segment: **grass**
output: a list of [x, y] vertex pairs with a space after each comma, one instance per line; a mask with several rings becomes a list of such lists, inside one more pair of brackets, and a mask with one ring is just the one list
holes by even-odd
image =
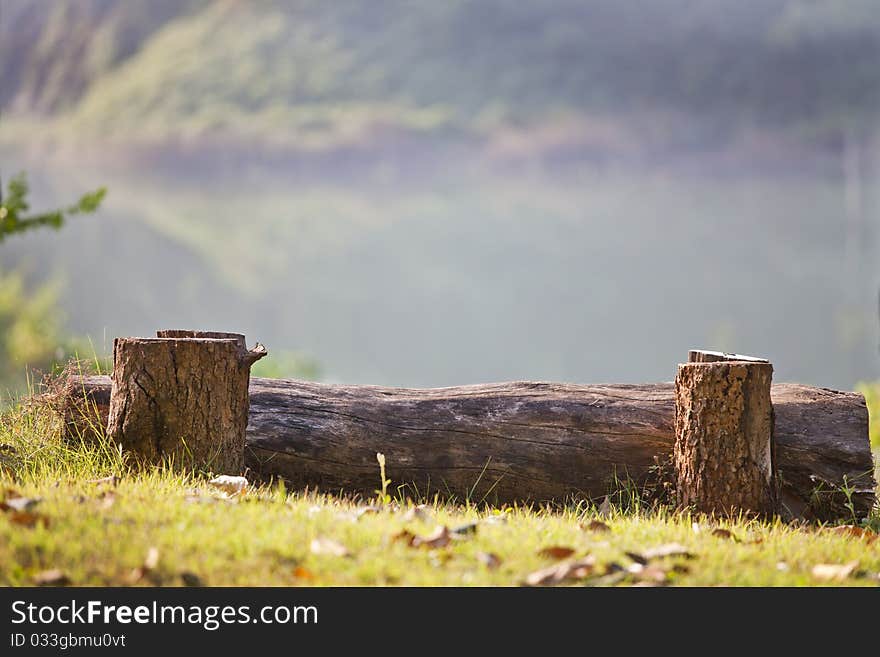
[[[135, 472], [108, 443], [69, 445], [59, 439], [57, 423], [43, 408], [20, 406], [0, 419], [0, 499], [42, 498], [29, 512], [0, 512], [0, 585], [33, 585], [45, 571], [60, 570], [66, 583], [77, 585], [318, 585], [349, 586], [372, 585], [522, 585], [533, 571], [591, 555], [596, 561], [568, 584], [616, 584], [659, 583], [690, 586], [796, 586], [821, 584], [868, 585], [880, 584], [880, 541], [870, 542], [880, 521], [876, 515], [865, 523], [867, 534], [860, 537], [828, 528], [742, 520], [715, 522], [690, 517], [664, 508], [646, 508], [630, 490], [624, 508], [575, 503], [561, 508], [510, 507], [494, 509], [434, 500], [416, 512], [411, 501], [392, 499], [380, 490], [370, 507], [369, 502], [311, 492], [289, 492], [281, 484], [254, 486], [241, 495], [227, 496], [209, 486], [209, 473], [177, 473], [167, 468]], [[693, 555], [658, 559], [638, 574], [632, 556], [667, 543], [678, 543]], [[410, 546], [411, 535], [427, 537], [439, 527], [455, 528], [478, 523], [440, 548]], [[854, 564], [851, 574], [839, 580], [825, 580], [812, 573], [817, 564]], [[573, 554], [560, 562], [539, 553], [551, 545], [572, 548]], [[393, 454], [388, 454], [388, 477], [393, 479]], [[490, 568], [486, 554], [496, 555], [499, 564]]]

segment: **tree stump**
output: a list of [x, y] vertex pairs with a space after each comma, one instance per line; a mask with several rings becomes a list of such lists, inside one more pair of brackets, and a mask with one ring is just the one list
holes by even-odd
[[776, 501], [772, 436], [773, 420], [770, 390], [773, 368], [769, 362], [753, 359], [746, 361], [693, 362], [679, 365], [675, 385], [675, 439], [673, 457], [679, 506], [710, 514], [729, 515], [741, 512], [769, 516], [775, 513]]
[[189, 331], [162, 331], [159, 338], [117, 338], [114, 342], [114, 360], [107, 436], [142, 464], [166, 463], [171, 466], [230, 474], [240, 473], [244, 465], [245, 432], [248, 420], [250, 366], [268, 353], [260, 344], [249, 352], [245, 347], [244, 336], [236, 334], [212, 334]]

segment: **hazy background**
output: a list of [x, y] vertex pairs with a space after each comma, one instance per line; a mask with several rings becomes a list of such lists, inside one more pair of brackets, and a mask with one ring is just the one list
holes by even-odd
[[0, 244], [2, 269], [23, 271], [28, 289], [59, 279], [66, 331], [106, 348], [116, 335], [150, 335], [157, 327], [242, 331], [278, 355], [278, 373], [297, 373], [284, 352], [299, 352], [319, 363], [324, 381], [430, 386], [512, 379], [545, 379], [583, 382], [671, 380], [690, 347], [734, 350], [771, 358], [780, 379], [844, 388], [878, 377], [878, 130], [880, 115], [880, 14], [874, 1], [811, 2], [800, 0], [529, 0], [332, 0], [275, 2], [216, 0], [0, 0], [0, 170], [5, 179], [21, 169], [30, 172], [35, 210], [65, 201], [103, 184], [110, 192], [99, 214], [75, 219], [59, 233], [32, 233]]

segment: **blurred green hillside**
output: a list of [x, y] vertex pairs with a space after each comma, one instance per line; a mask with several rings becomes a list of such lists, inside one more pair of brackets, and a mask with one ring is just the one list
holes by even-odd
[[0, 146], [2, 174], [26, 169], [33, 181], [35, 207], [54, 207], [101, 183], [114, 192], [100, 215], [55, 235], [27, 235], [0, 246], [3, 267], [21, 277], [22, 298], [48, 280], [64, 281], [58, 295], [69, 333], [91, 336], [98, 351], [106, 351], [113, 336], [147, 334], [167, 326], [239, 331], [268, 345], [278, 369], [311, 356], [328, 380], [396, 385], [439, 385], [519, 378], [580, 381], [665, 380], [686, 349], [703, 346], [770, 356], [780, 379], [843, 387], [880, 376], [877, 354], [877, 264], [880, 253], [880, 17], [875, 0], [653, 0], [629, 3], [618, 0], [240, 0], [0, 0]]
[[[654, 0], [637, 4], [612, 0], [454, 0], [431, 2], [336, 0], [247, 1], [225, 0], [61, 0], [35, 3], [28, 0], [5, 0], [0, 18], [0, 106], [8, 110], [7, 117], [42, 121], [39, 136], [21, 128], [5, 138], [121, 139], [144, 143], [221, 138], [309, 151], [343, 145], [367, 146], [390, 137], [481, 137], [507, 127], [575, 116], [625, 116], [640, 140], [700, 139], [702, 143], [725, 142], [746, 129], [781, 127], [806, 140], [837, 140], [843, 131], [872, 127], [880, 105], [880, 13], [872, 0], [825, 3], [802, 0]], [[580, 139], [621, 148], [626, 138], [602, 123], [588, 130], [574, 119], [569, 124]], [[687, 116], [687, 131], [675, 131], [676, 116]], [[44, 129], [46, 116], [58, 119], [53, 131]], [[650, 113], [649, 125], [637, 120]], [[667, 123], [655, 118], [665, 111]]]

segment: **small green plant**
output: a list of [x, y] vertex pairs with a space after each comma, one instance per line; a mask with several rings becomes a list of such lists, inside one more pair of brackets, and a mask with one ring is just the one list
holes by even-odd
[[383, 453], [377, 452], [376, 456], [380, 470], [380, 490], [376, 490], [377, 500], [380, 504], [385, 505], [390, 504], [391, 498], [387, 491], [389, 485], [392, 483], [390, 479], [386, 478], [385, 462], [385, 457]]
[[869, 415], [869, 434], [871, 446], [876, 449], [880, 447], [880, 382], [862, 382], [856, 385], [856, 390], [864, 395]]

